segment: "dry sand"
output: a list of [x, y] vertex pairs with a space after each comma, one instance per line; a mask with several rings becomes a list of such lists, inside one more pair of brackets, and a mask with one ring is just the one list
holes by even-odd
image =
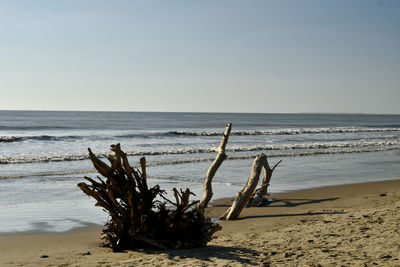
[[[277, 200], [267, 207], [244, 209], [239, 220], [233, 221], [222, 221], [223, 230], [204, 248], [194, 249], [158, 251], [147, 249], [113, 254], [110, 249], [101, 247], [100, 227], [85, 228], [63, 233], [35, 233], [0, 235], [0, 266], [179, 266], [400, 266], [400, 180], [392, 181], [319, 188], [269, 196]], [[226, 199], [217, 202], [215, 207], [208, 210], [211, 216], [223, 214], [231, 200]]]

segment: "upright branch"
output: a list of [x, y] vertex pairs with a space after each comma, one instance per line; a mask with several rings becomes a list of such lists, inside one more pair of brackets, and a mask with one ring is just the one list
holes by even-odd
[[[267, 195], [267, 191], [272, 174], [275, 169], [282, 161], [282, 159], [274, 165], [272, 169], [270, 167], [268, 163], [267, 157], [264, 153], [255, 158], [250, 176], [247, 183], [244, 187], [236, 196], [231, 206], [220, 218], [222, 219], [233, 220], [239, 217], [242, 210], [245, 206], [258, 206], [268, 201], [262, 196]], [[257, 186], [262, 169], [264, 169], [264, 177], [261, 185], [259, 189], [255, 190], [256, 186]]]
[[225, 214], [221, 216], [221, 219], [233, 220], [237, 218], [242, 210], [247, 204], [251, 197], [258, 183], [260, 174], [261, 174], [262, 168], [267, 160], [266, 155], [262, 154], [255, 158], [250, 175], [246, 184], [242, 190], [237, 194], [233, 203], [231, 207], [227, 210]]
[[203, 195], [198, 205], [198, 208], [206, 208], [213, 195], [212, 188], [212, 180], [220, 166], [227, 157], [225, 150], [226, 144], [227, 144], [231, 129], [232, 124], [230, 123], [226, 125], [226, 128], [220, 144], [218, 148], [218, 154], [216, 158], [212, 164], [209, 168], [206, 174], [203, 187]]
[[263, 167], [264, 171], [264, 178], [263, 178], [261, 186], [257, 189], [256, 189], [248, 203], [248, 206], [260, 206], [269, 201], [263, 196], [269, 195], [268, 192], [268, 187], [270, 184], [270, 182], [273, 172], [278, 165], [282, 162], [282, 160], [278, 161], [273, 167], [272, 170], [268, 164], [268, 160], [266, 160]]

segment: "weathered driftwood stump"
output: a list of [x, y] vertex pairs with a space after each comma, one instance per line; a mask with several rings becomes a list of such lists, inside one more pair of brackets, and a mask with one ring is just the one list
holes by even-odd
[[[273, 170], [279, 165], [280, 161], [271, 169], [268, 164], [267, 157], [264, 153], [255, 158], [249, 178], [246, 184], [242, 190], [237, 194], [231, 206], [220, 218], [222, 219], [233, 220], [238, 218], [243, 208], [247, 206], [250, 200], [254, 201], [255, 205], [266, 200], [263, 196], [267, 194], [267, 190], [272, 174]], [[261, 172], [264, 167], [265, 175], [261, 186], [256, 192], [255, 190], [258, 183]]]
[[[105, 245], [109, 246], [115, 251], [145, 247], [151, 247], [163, 249], [174, 249], [198, 247], [205, 246], [215, 232], [222, 228], [204, 214], [204, 209], [196, 207], [197, 202], [190, 202], [189, 197], [192, 193], [189, 189], [181, 190], [173, 189], [175, 201], [171, 201], [164, 196], [165, 192], [157, 185], [151, 188], [148, 187], [146, 177], [146, 161], [144, 157], [140, 159], [141, 171], [130, 166], [126, 155], [118, 144], [111, 146], [116, 156], [109, 155], [110, 166], [98, 159], [89, 148], [89, 156], [94, 166], [99, 173], [107, 179], [97, 177], [97, 181], [88, 177], [84, 177], [91, 184], [81, 183], [77, 184], [83, 192], [97, 200], [96, 206], [101, 206], [111, 216], [104, 230]], [[171, 205], [175, 208], [170, 208], [166, 206]]]
[[268, 162], [267, 158], [263, 166], [264, 172], [264, 178], [263, 178], [261, 186], [257, 189], [255, 191], [251, 197], [248, 203], [247, 207], [261, 206], [267, 203], [268, 203], [268, 199], [267, 199], [263, 196], [268, 196], [268, 188], [273, 172], [278, 165], [282, 162], [282, 160], [278, 161], [273, 167], [272, 170], [270, 167], [268, 163]]

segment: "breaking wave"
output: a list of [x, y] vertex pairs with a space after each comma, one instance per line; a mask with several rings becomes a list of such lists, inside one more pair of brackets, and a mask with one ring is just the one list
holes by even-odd
[[[365, 152], [372, 151], [383, 150], [400, 149], [400, 140], [393, 140], [387, 141], [377, 140], [375, 141], [338, 142], [312, 143], [282, 144], [280, 145], [268, 144], [269, 145], [232, 146], [226, 149], [228, 153], [231, 152], [242, 152], [265, 151], [287, 151], [288, 154], [295, 156], [305, 152], [311, 154], [316, 152], [326, 154], [338, 153], [338, 151], [344, 151], [343, 153]], [[86, 152], [85, 154], [63, 155], [54, 154], [42, 155], [44, 154], [38, 155], [4, 156], [0, 156], [0, 164], [15, 164], [30, 163], [53, 162], [87, 160], [89, 157]], [[149, 150], [127, 151], [127, 156], [167, 155], [179, 155], [200, 154], [204, 154], [216, 152], [218, 148], [179, 148], [171, 149]], [[103, 158], [107, 156], [109, 152], [105, 152], [101, 153], [97, 153], [96, 155]]]
[[[260, 130], [231, 131], [231, 135], [241, 136], [242, 135], [287, 135], [310, 134], [315, 134], [338, 133], [359, 133], [366, 132], [364, 133], [377, 132], [399, 132], [400, 128], [294, 128], [292, 129], [282, 129]], [[221, 136], [222, 132], [202, 131], [171, 131], [167, 133], [171, 135], [192, 136]]]
[[[104, 136], [65, 135], [67, 136], [52, 135], [18, 136], [0, 136], [0, 143], [7, 143], [27, 141], [31, 140], [38, 141], [72, 141], [80, 139], [113, 139], [111, 140], [120, 139], [143, 138], [172, 137], [179, 137], [208, 136], [222, 136], [223, 132], [219, 131], [156, 131], [154, 132], [142, 132]], [[349, 133], [359, 133], [400, 132], [400, 128], [292, 128], [290, 129], [253, 130], [239, 130], [230, 132], [232, 136], [250, 136], [273, 135], [290, 135], [313, 134]]]
[[[268, 154], [268, 158], [284, 157], [307, 156], [333, 154], [363, 153], [368, 152], [376, 152], [396, 149], [400, 149], [400, 145], [389, 147], [365, 147], [349, 149], [343, 149], [343, 148], [328, 150], [323, 150], [319, 149], [310, 151], [290, 151], [280, 152], [272, 154]], [[74, 175], [92, 173], [96, 173], [96, 169], [87, 169], [85, 170], [61, 171], [53, 171], [29, 174], [14, 175], [4, 176], [0, 176], [0, 179], [12, 179], [28, 177], [36, 176], [39, 177], [51, 176]], [[211, 157], [195, 158], [191, 158], [180, 160], [171, 160], [148, 162], [147, 166], [173, 165], [193, 163], [206, 162], [210, 162], [216, 159], [215, 157]], [[229, 155], [227, 160], [233, 160], [252, 159], [256, 156], [253, 154], [245, 154], [243, 155]], [[133, 167], [139, 167], [139, 165], [133, 165]]]
[[82, 136], [73, 136], [75, 135], [67, 136], [59, 136], [43, 135], [40, 135], [36, 136], [0, 136], [0, 143], [4, 143], [19, 142], [32, 140], [37, 141], [62, 141], [75, 140], [85, 138]]

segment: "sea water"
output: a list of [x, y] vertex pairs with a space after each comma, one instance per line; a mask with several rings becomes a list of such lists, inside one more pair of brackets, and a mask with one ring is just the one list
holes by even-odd
[[91, 148], [94, 153], [104, 160], [110, 152], [110, 145], [120, 143], [134, 166], [142, 155], [147, 158], [149, 186], [158, 184], [169, 193], [174, 188], [190, 188], [196, 195], [193, 200], [201, 198], [203, 180], [208, 168], [217, 155], [216, 151], [227, 123], [232, 123], [232, 130], [226, 149], [228, 158], [222, 165], [213, 180], [214, 199], [234, 196], [247, 181], [255, 155], [266, 153], [271, 166], [282, 159], [283, 161], [274, 172], [269, 190], [273, 193], [324, 186], [395, 179], [400, 179], [400, 115], [328, 114], [245, 114], [223, 113], [156, 113], [134, 112], [64, 112], [42, 111], [0, 111], [0, 233], [31, 231], [64, 231], [76, 227], [94, 224], [105, 224], [108, 215], [100, 208], [94, 206], [94, 200], [84, 195], [76, 185], [84, 180], [83, 176], [94, 177], [98, 176], [88, 158], [87, 148]]

